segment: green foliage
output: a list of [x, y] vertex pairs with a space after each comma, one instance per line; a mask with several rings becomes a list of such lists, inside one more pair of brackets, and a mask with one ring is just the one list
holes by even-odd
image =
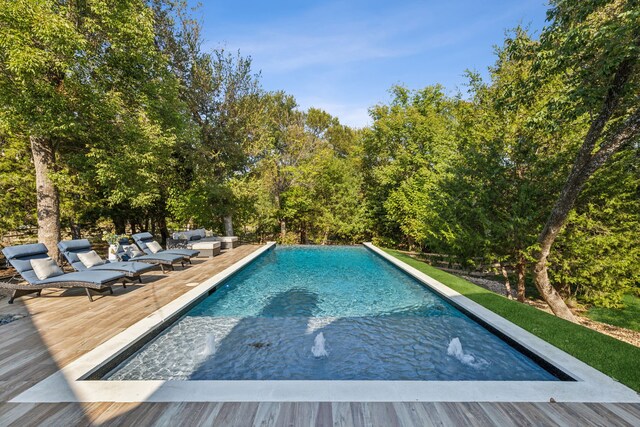
[[620, 308], [614, 308], [592, 307], [588, 310], [586, 314], [590, 319], [601, 322], [640, 332], [640, 296], [637, 294], [630, 293], [623, 296], [621, 301], [623, 306]]
[[45, 136], [52, 141], [56, 152], [56, 170], [52, 178], [62, 197], [62, 214], [74, 221], [87, 217], [97, 217], [92, 212], [106, 213], [109, 207], [126, 204], [134, 208], [148, 208], [163, 203], [163, 196], [171, 170], [169, 162], [171, 150], [184, 126], [178, 94], [179, 82], [168, 68], [165, 56], [156, 48], [153, 11], [141, 0], [124, 0], [110, 2], [93, 0], [88, 2], [18, 1], [0, 2], [0, 100], [3, 106], [2, 115], [7, 124], [6, 133], [24, 141], [33, 135]]
[[32, 165], [30, 157], [29, 146], [22, 138], [0, 137], [0, 234], [26, 226], [34, 226], [36, 222], [35, 215], [35, 179], [32, 173]]
[[608, 167], [599, 171], [588, 184], [575, 210], [571, 214], [563, 233], [559, 237], [556, 250], [551, 260], [551, 276], [555, 282], [569, 287], [585, 301], [600, 307], [621, 308], [623, 296], [640, 282], [640, 272], [638, 268], [640, 257], [640, 247], [637, 240], [640, 235], [640, 199], [637, 192], [640, 187], [640, 165], [637, 153], [630, 151], [620, 153]]
[[[370, 229], [378, 239], [456, 256], [461, 264], [471, 266], [477, 262], [530, 268], [531, 256], [537, 249], [537, 239], [561, 191], [594, 116], [600, 109], [615, 70], [625, 63], [633, 64], [638, 54], [638, 8], [628, 1], [570, 3], [558, 0], [550, 12], [551, 23], [538, 42], [519, 27], [508, 35], [491, 70], [491, 82], [483, 82], [478, 75], [469, 73], [469, 98], [447, 98], [430, 87], [419, 97], [403, 87], [391, 89], [394, 96], [388, 106], [376, 106], [370, 111], [375, 124], [364, 133], [364, 185]], [[555, 245], [550, 258], [550, 277], [564, 296], [575, 294], [585, 302], [602, 306], [617, 306], [623, 294], [638, 282], [638, 184], [637, 145], [632, 145], [590, 180]], [[604, 136], [618, 132], [638, 101], [638, 73], [634, 73], [625, 88], [620, 102], [612, 107]]]
[[[438, 84], [418, 90], [392, 86], [390, 102], [371, 107], [372, 126], [355, 132], [321, 109], [299, 110], [294, 97], [281, 92], [265, 93], [248, 57], [222, 50], [203, 51], [200, 24], [191, 17], [183, 0], [92, 0], [84, 2], [0, 0], [0, 232], [34, 224], [36, 202], [29, 136], [47, 137], [55, 149], [55, 167], [50, 177], [61, 193], [62, 224], [69, 227], [111, 219], [118, 234], [127, 228], [158, 230], [167, 235], [167, 221], [177, 228], [200, 226], [222, 232], [222, 219], [231, 216], [236, 230], [260, 240], [275, 239], [288, 243], [358, 242], [366, 239], [449, 254], [468, 267], [480, 262], [529, 269], [537, 238], [561, 190], [590, 125], [600, 109], [616, 72], [627, 64], [633, 70], [594, 150], [618, 130], [636, 108], [640, 84], [638, 68], [640, 12], [635, 2], [625, 0], [572, 2], [559, 0], [552, 2], [549, 25], [537, 41], [520, 27], [507, 34], [487, 81], [469, 72], [469, 93], [449, 95]], [[574, 294], [586, 303], [612, 307], [620, 305], [622, 296], [638, 283], [639, 242], [638, 151], [637, 138], [588, 182], [552, 250], [549, 275], [566, 296]]]
[[326, 243], [331, 241], [354, 242], [362, 236], [363, 222], [357, 219], [363, 215], [362, 206], [359, 146], [355, 134], [324, 111], [312, 109], [305, 113], [298, 111], [294, 99], [281, 93], [269, 93], [261, 98], [262, 111], [252, 131], [253, 138], [249, 154], [254, 161], [249, 169], [245, 179], [263, 190], [256, 197], [256, 213], [252, 227], [259, 233], [279, 233], [281, 242]]
[[446, 165], [455, 155], [455, 146], [451, 137], [455, 125], [454, 112], [457, 101], [446, 97], [440, 86], [430, 87], [413, 92], [399, 86], [392, 88], [393, 98], [389, 106], [379, 105], [370, 110], [374, 121], [372, 128], [365, 130], [363, 137], [364, 155], [363, 160], [364, 186], [369, 222], [372, 233], [398, 239], [400, 232], [409, 243], [415, 243], [422, 247], [429, 246], [434, 247], [433, 233], [437, 235], [434, 208], [440, 201], [439, 184], [446, 174]]

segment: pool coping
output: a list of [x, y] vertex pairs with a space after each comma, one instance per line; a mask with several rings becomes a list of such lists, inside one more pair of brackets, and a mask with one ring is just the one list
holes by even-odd
[[126, 381], [84, 380], [89, 376], [126, 351], [145, 336], [198, 300], [204, 297], [228, 278], [274, 247], [276, 242], [269, 243], [222, 271], [77, 359], [12, 399], [11, 403], [96, 402], [255, 402], [261, 401], [288, 402], [406, 402], [411, 401], [456, 402], [474, 401], [491, 402], [548, 402], [552, 399], [559, 402], [640, 402], [640, 396], [634, 391], [467, 298], [434, 279], [388, 254], [370, 243], [364, 243], [365, 247], [447, 299], [514, 341], [532, 353], [571, 376], [574, 381], [301, 381]]

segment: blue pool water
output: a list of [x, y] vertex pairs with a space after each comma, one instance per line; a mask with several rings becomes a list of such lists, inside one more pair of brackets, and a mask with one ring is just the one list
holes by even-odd
[[170, 379], [209, 380], [558, 380], [554, 376], [407, 275], [363, 247], [305, 247], [279, 247], [264, 254], [115, 369], [105, 378], [112, 380]]

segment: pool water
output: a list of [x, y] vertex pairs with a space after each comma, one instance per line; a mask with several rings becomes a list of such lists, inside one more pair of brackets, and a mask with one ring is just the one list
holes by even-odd
[[110, 380], [450, 380], [514, 380], [551, 381], [557, 378], [409, 276], [363, 247], [278, 247], [253, 262], [106, 376]]

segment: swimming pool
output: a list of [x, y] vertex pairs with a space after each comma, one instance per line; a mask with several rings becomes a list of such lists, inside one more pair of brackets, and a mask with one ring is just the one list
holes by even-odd
[[397, 381], [558, 381], [557, 377], [411, 277], [364, 247], [294, 247], [276, 247], [265, 253], [229, 279], [211, 295], [199, 303], [155, 338], [104, 377], [109, 380], [372, 380]]
[[[267, 242], [198, 283], [185, 283], [189, 290], [136, 322], [13, 398], [11, 403], [100, 402], [382, 402], [475, 402], [548, 402], [552, 399], [559, 402], [640, 402], [638, 393], [535, 336], [369, 243], [362, 243], [370, 253], [417, 281], [431, 291], [439, 295], [533, 358], [563, 380], [441, 380], [266, 380], [205, 380], [173, 379], [146, 379], [114, 380], [123, 361], [135, 359], [137, 351], [147, 343], [149, 349], [154, 344], [152, 340], [172, 325], [214, 292], [252, 269], [253, 264], [274, 249], [276, 242]], [[298, 347], [305, 357], [309, 357], [309, 337], [313, 337], [313, 346], [321, 357], [312, 359], [321, 363], [325, 357], [315, 343], [320, 330], [326, 337], [326, 360], [340, 354], [335, 346], [340, 345], [326, 325], [313, 325], [313, 316], [308, 318], [309, 332], [305, 328], [306, 344]], [[451, 356], [460, 357], [465, 361], [479, 361], [482, 355], [473, 353], [464, 337], [457, 337], [462, 349], [452, 337], [447, 346], [447, 354], [453, 340]], [[212, 340], [210, 347], [194, 341], [180, 350], [183, 356], [195, 353], [214, 355], [223, 347]], [[251, 347], [265, 349], [271, 348], [272, 341], [250, 341]], [[356, 348], [349, 348], [350, 354], [356, 354]], [[111, 371], [111, 380], [103, 378]]]

